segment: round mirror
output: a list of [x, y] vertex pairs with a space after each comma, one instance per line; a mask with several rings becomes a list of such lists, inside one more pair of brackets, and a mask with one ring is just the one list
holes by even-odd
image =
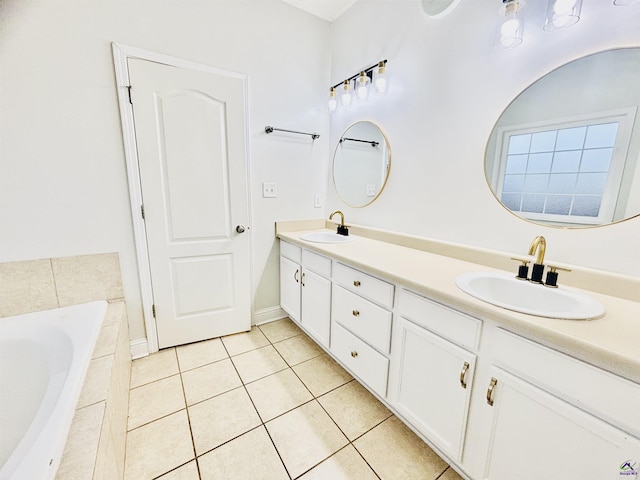
[[509, 210], [524, 219], [547, 225], [565, 227], [585, 227], [609, 224], [640, 215], [640, 121], [637, 116], [640, 103], [640, 48], [624, 48], [597, 53], [571, 62], [549, 73], [531, 85], [510, 104], [497, 121], [487, 144], [485, 159], [485, 172], [488, 183], [497, 199]]
[[360, 121], [347, 128], [339, 140], [334, 154], [333, 165], [333, 179], [336, 190], [340, 198], [348, 205], [354, 207], [363, 207], [373, 202], [381, 193], [387, 181], [390, 169], [391, 153], [388, 140], [379, 127], [369, 121]]
[[424, 13], [429, 16], [437, 18], [445, 15], [455, 7], [461, 0], [422, 0], [422, 5]]

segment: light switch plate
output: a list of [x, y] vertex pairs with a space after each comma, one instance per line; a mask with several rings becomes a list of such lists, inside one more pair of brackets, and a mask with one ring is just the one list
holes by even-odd
[[366, 186], [366, 196], [369, 197], [375, 197], [376, 193], [376, 186], [375, 184], [371, 184]]
[[263, 185], [263, 198], [276, 198], [277, 196], [277, 183], [263, 182], [262, 187]]

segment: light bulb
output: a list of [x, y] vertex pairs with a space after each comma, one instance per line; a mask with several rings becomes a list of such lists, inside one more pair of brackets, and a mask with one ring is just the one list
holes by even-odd
[[506, 49], [516, 47], [522, 43], [523, 31], [523, 24], [518, 15], [519, 2], [516, 0], [511, 0], [505, 3], [505, 17], [503, 22], [500, 27], [499, 34], [499, 47]]
[[542, 30], [549, 31], [553, 31], [563, 29], [573, 25], [579, 21], [582, 2], [582, 0], [549, 0], [545, 24]]
[[328, 108], [330, 112], [334, 112], [337, 108], [338, 105], [336, 96], [335, 89], [334, 87], [331, 87], [328, 102]]
[[366, 101], [369, 95], [370, 80], [364, 71], [361, 71], [356, 83], [356, 93], [358, 101]]
[[347, 107], [351, 105], [353, 97], [352, 95], [350, 83], [348, 80], [345, 80], [343, 86], [343, 91], [340, 99], [342, 104]]
[[386, 62], [379, 62], [377, 71], [375, 75], [374, 83], [375, 89], [377, 93], [385, 93], [387, 89], [388, 83], [386, 72]]
[[570, 15], [575, 7], [575, 0], [556, 0], [553, 6], [553, 10], [555, 14], [560, 15]]

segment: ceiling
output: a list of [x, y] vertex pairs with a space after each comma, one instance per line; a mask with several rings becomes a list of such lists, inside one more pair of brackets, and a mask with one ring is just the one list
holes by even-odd
[[283, 1], [317, 16], [327, 21], [332, 22], [348, 9], [352, 5], [358, 0], [283, 0]]

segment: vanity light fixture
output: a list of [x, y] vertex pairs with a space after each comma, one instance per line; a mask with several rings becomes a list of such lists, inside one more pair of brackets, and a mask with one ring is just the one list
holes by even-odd
[[498, 44], [499, 47], [505, 49], [516, 47], [522, 43], [523, 37], [524, 22], [519, 13], [521, 6], [520, 0], [503, 0], [504, 7], [503, 5], [504, 18], [500, 26]]
[[625, 6], [637, 4], [640, 4], [640, 0], [614, 0], [613, 3], [617, 6]]
[[548, 2], [546, 18], [543, 30], [548, 31], [554, 31], [570, 27], [578, 22], [580, 18], [582, 4], [582, 0], [549, 0]]
[[[331, 87], [330, 88], [328, 103], [328, 108], [330, 112], [336, 111], [339, 105], [346, 107], [351, 106], [355, 96], [358, 102], [366, 102], [369, 98], [373, 88], [376, 93], [383, 94], [387, 91], [388, 81], [386, 70], [387, 60], [383, 60], [366, 69]], [[337, 100], [337, 87], [342, 87], [339, 91], [339, 103]]]

